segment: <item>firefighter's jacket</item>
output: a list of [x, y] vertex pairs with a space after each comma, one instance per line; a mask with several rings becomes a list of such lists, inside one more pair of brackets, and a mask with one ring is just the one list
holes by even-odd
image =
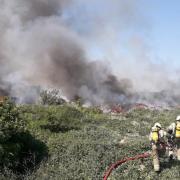
[[178, 137], [179, 140], [180, 136], [180, 122], [176, 123], [172, 123], [168, 128], [168, 132], [174, 136], [174, 137]]
[[[165, 141], [166, 133], [167, 135], [166, 131], [165, 131], [161, 129], [157, 131], [158, 135], [158, 139], [156, 143], [163, 142]], [[152, 142], [154, 142], [154, 136], [153, 138], [154, 134], [152, 134], [156, 131], [156, 127], [152, 127], [152, 129], [149, 136], [149, 140]]]

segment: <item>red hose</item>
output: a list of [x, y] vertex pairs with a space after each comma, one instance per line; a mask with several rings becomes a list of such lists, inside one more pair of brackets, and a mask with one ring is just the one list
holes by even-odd
[[139, 155], [138, 155], [134, 157], [127, 158], [121, 159], [123, 160], [118, 161], [110, 166], [107, 171], [106, 170], [104, 177], [103, 175], [103, 180], [107, 180], [111, 173], [113, 169], [115, 169], [120, 165], [128, 161], [135, 160], [139, 159], [146, 158], [150, 157], [152, 155], [149, 153], [144, 153]]

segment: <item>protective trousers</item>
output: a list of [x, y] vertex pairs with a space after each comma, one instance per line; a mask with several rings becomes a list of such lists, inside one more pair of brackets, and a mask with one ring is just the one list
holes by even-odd
[[154, 170], [156, 171], [160, 171], [160, 162], [159, 157], [158, 148], [156, 144], [152, 144], [152, 155]]
[[177, 148], [177, 158], [180, 162], [180, 139], [178, 139], [176, 140]]

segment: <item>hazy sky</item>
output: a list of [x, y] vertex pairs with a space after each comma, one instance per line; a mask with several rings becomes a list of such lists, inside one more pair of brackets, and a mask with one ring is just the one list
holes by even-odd
[[[171, 71], [180, 67], [180, 63], [179, 59], [180, 53], [179, 49], [180, 43], [180, 10], [179, 12], [180, 5], [180, 1], [176, 0], [171, 1], [157, 0], [142, 1], [142, 0], [137, 1], [129, 0], [125, 1], [121, 0], [121, 4], [116, 0], [93, 0], [89, 2], [81, 0], [77, 0], [76, 3], [69, 7], [64, 14], [64, 18], [68, 19], [73, 29], [75, 29], [85, 40], [85, 45], [88, 49], [88, 55], [96, 59], [106, 59], [110, 61], [113, 68], [118, 71], [120, 64], [128, 58], [133, 60], [135, 51], [144, 51], [145, 56], [148, 56], [148, 60], [154, 63], [170, 65], [169, 68]], [[138, 41], [138, 45], [134, 48], [131, 47], [132, 43]], [[128, 60], [128, 65], [130, 61]]]
[[155, 50], [159, 56], [163, 58], [166, 62], [171, 64], [173, 60], [174, 64], [175, 65], [180, 66], [180, 53], [179, 49], [180, 45], [180, 1], [176, 0], [170, 1], [166, 1], [160, 0], [158, 1], [154, 0], [150, 0], [151, 8], [152, 9], [149, 13], [148, 11], [149, 15], [151, 12], [152, 21], [151, 19], [152, 26], [151, 37], [153, 38], [152, 42]]

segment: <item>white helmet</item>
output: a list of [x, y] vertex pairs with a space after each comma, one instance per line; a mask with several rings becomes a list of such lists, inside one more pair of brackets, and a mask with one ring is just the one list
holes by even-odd
[[179, 114], [176, 118], [176, 121], [180, 121], [180, 116]]
[[154, 125], [154, 127], [156, 127], [160, 129], [162, 128], [160, 123], [156, 122]]

